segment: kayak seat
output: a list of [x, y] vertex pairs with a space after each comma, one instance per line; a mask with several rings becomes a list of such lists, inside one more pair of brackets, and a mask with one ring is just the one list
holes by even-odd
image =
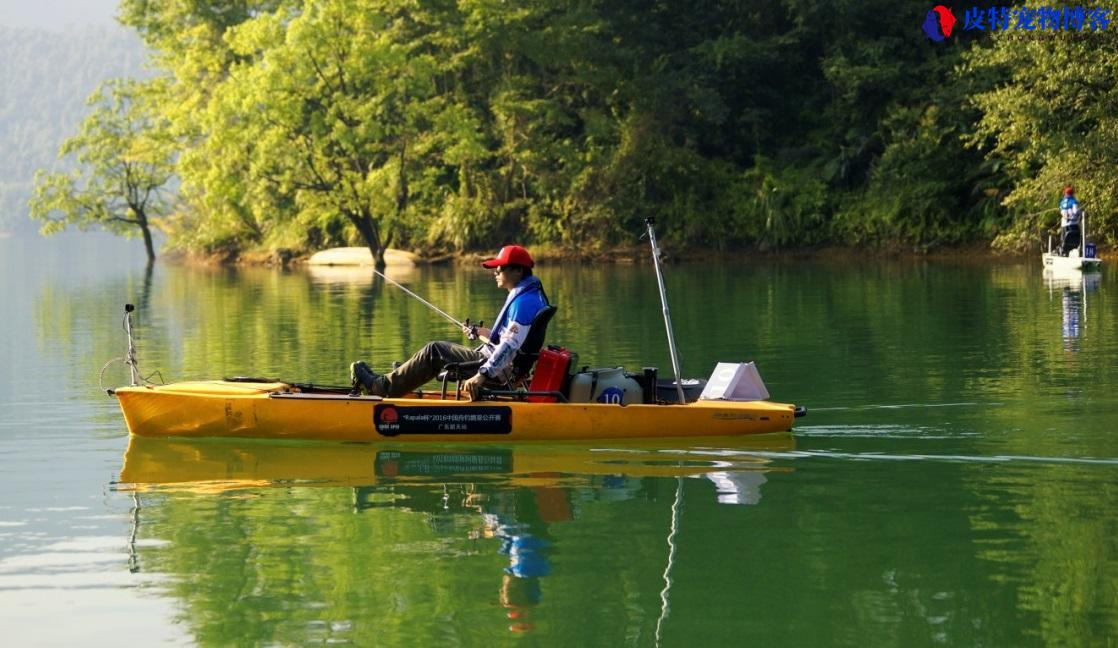
[[[548, 325], [557, 310], [557, 306], [549, 305], [539, 311], [532, 320], [528, 335], [513, 360], [513, 370], [509, 380], [505, 382], [491, 379], [486, 382], [486, 387], [494, 389], [516, 389], [528, 383], [545, 341], [546, 331]], [[462, 382], [475, 375], [484, 361], [478, 360], [460, 363], [448, 363], [438, 377], [441, 384], [442, 398], [446, 398], [448, 382], [457, 382], [456, 398], [461, 398]]]

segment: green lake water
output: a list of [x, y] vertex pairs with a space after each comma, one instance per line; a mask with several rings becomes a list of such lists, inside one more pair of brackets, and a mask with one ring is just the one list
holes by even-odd
[[[159, 263], [148, 273], [140, 244], [88, 233], [55, 239], [0, 239], [0, 621], [6, 645], [201, 645], [582, 646], [1108, 646], [1118, 642], [1118, 281], [1112, 263], [1098, 276], [1045, 277], [1038, 259], [1011, 263], [962, 261], [752, 262], [667, 266], [666, 279], [683, 372], [705, 378], [718, 361], [755, 361], [774, 400], [808, 407], [792, 434], [738, 440], [544, 445], [445, 446], [130, 440], [116, 402], [97, 388], [102, 366], [125, 351], [121, 306], [135, 302], [139, 369], [155, 381], [249, 375], [343, 385], [355, 358], [384, 369], [431, 339], [457, 339], [457, 330], [400, 291], [361, 272], [191, 268]], [[578, 351], [581, 365], [671, 368], [652, 266], [543, 265], [537, 270], [558, 310], [548, 338]], [[468, 268], [438, 267], [391, 275], [456, 317], [491, 320], [504, 299], [489, 273]], [[105, 370], [106, 387], [125, 382], [120, 364]]]

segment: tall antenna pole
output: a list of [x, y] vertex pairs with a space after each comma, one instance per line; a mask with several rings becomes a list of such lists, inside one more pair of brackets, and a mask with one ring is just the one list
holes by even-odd
[[136, 363], [136, 352], [133, 339], [132, 329], [131, 314], [134, 310], [133, 304], [126, 304], [125, 308], [124, 325], [127, 337], [128, 346], [127, 350], [126, 363], [130, 367], [131, 386], [137, 386], [139, 383], [139, 372]]
[[658, 246], [654, 230], [654, 217], [646, 218], [647, 231], [652, 249], [654, 262], [663, 310], [663, 314], [678, 397], [680, 405], [686, 403], [682, 383], [679, 359], [674, 339], [661, 263], [661, 252]]
[[1081, 218], [1081, 229], [1080, 262], [1082, 265], [1082, 260], [1085, 256], [1087, 233], [1086, 223], [1087, 215], [1085, 211], [1084, 211]]

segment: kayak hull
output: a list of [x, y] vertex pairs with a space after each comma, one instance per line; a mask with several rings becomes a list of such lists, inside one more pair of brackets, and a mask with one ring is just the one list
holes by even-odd
[[757, 401], [750, 402], [703, 400], [685, 404], [655, 404], [543, 403], [514, 400], [442, 400], [435, 394], [392, 399], [331, 392], [306, 393], [283, 382], [265, 383], [201, 381], [157, 386], [124, 387], [115, 391], [131, 435], [150, 437], [218, 437], [352, 441], [488, 442], [732, 436], [790, 431], [796, 411], [794, 405]]

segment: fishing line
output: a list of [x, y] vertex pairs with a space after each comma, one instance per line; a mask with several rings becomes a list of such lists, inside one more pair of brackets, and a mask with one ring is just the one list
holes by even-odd
[[449, 321], [461, 327], [465, 325], [463, 323], [407, 288], [374, 268], [373, 267], [372, 272], [387, 282], [397, 287], [405, 292], [442, 316]]
[[[376, 269], [372, 267], [372, 272], [383, 279], [387, 282], [397, 287], [426, 306], [433, 310], [446, 319], [456, 325], [461, 329], [468, 325], [460, 321], [420, 296]], [[477, 338], [486, 343], [490, 340], [484, 336], [479, 336]]]

